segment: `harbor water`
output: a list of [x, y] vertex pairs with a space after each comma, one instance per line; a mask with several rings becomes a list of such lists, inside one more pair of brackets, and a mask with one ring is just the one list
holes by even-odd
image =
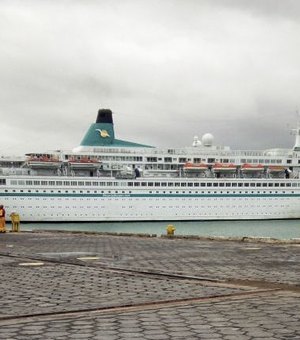
[[166, 228], [168, 224], [173, 224], [176, 229], [175, 234], [178, 235], [217, 236], [232, 237], [267, 237], [279, 239], [287, 239], [300, 238], [300, 220], [261, 220], [251, 221], [182, 221], [168, 222], [164, 221], [158, 222], [93, 222], [86, 223], [82, 222], [72, 223], [21, 223], [21, 230], [27, 231], [34, 230], [53, 230], [76, 231], [85, 231], [108, 232], [116, 233], [157, 234], [158, 236], [166, 233]]

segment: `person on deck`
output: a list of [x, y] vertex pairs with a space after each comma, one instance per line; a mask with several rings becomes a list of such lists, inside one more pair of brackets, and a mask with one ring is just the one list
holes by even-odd
[[6, 232], [5, 221], [5, 210], [3, 206], [4, 205], [0, 205], [0, 232]]

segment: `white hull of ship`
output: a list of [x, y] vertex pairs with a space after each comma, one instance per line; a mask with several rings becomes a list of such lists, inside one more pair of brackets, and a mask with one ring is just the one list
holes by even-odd
[[112, 187], [108, 188], [90, 187], [78, 188], [74, 190], [64, 190], [60, 188], [52, 189], [48, 187], [36, 190], [18, 187], [6, 187], [1, 192], [1, 202], [6, 208], [8, 219], [10, 213], [14, 211], [19, 213], [22, 221], [46, 222], [115, 221], [165, 221], [188, 220], [240, 220], [263, 219], [300, 219], [300, 184], [296, 183], [297, 187], [269, 189], [255, 188], [251, 191], [247, 188], [216, 189], [212, 188], [203, 190], [184, 188], [164, 189], [152, 187], [151, 190], [139, 188], [121, 186], [116, 190]]

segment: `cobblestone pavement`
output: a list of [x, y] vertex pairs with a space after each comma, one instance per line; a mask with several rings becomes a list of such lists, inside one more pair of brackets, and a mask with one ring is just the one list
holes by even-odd
[[239, 242], [108, 236], [83, 234], [43, 232], [39, 233], [0, 234], [0, 241], [0, 339], [192, 339], [300, 339], [300, 248], [298, 244], [272, 244]]

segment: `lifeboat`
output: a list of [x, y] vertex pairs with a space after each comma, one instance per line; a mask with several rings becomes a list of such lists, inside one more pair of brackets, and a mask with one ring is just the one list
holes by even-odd
[[282, 166], [278, 166], [274, 165], [275, 166], [269, 166], [268, 168], [268, 172], [270, 173], [274, 173], [276, 174], [285, 172], [286, 168]]
[[29, 156], [27, 159], [26, 163], [28, 167], [38, 169], [38, 168], [51, 169], [55, 169], [60, 167], [62, 163], [61, 162], [57, 157], [50, 155], [29, 155]]
[[199, 172], [206, 171], [208, 169], [208, 165], [203, 163], [192, 163], [188, 162], [184, 164], [183, 168], [185, 171], [192, 172]]
[[237, 167], [235, 164], [229, 163], [215, 163], [213, 166], [213, 170], [216, 172], [224, 172], [226, 173], [231, 172], [235, 172]]
[[264, 171], [265, 168], [264, 167], [262, 164], [250, 164], [246, 163], [241, 166], [241, 170], [244, 172], [252, 172], [250, 173], [260, 172]]
[[95, 159], [90, 159], [87, 157], [82, 157], [80, 158], [70, 158], [68, 161], [68, 163], [72, 169], [92, 169], [99, 168], [101, 164], [101, 163], [99, 160]]

